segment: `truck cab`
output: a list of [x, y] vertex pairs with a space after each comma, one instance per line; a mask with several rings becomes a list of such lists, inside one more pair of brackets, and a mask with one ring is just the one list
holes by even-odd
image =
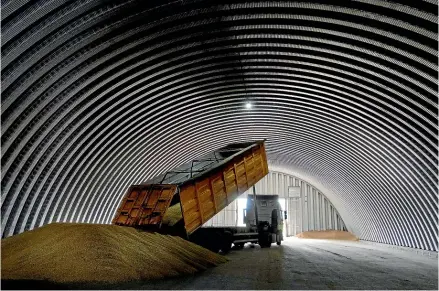
[[281, 208], [278, 195], [253, 195], [249, 194], [247, 198], [247, 205], [245, 210], [244, 208], [244, 221], [246, 225], [247, 232], [258, 232], [258, 242], [261, 247], [270, 247], [272, 243], [276, 242], [279, 246], [283, 238], [283, 234], [284, 214]]

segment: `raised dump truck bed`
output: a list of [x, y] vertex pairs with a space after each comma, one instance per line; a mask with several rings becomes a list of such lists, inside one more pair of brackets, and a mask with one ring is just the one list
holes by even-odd
[[113, 224], [143, 228], [182, 235], [187, 237], [193, 233], [207, 221], [233, 201], [241, 194], [254, 185], [269, 172], [265, 150], [264, 141], [255, 142], [231, 144], [202, 156], [183, 165], [145, 182], [140, 185], [134, 185], [129, 188], [121, 203], [113, 220]]

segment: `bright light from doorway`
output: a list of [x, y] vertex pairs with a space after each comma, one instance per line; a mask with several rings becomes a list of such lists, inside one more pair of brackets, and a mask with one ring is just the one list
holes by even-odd
[[237, 226], [245, 226], [245, 224], [243, 220], [244, 216], [243, 210], [246, 208], [247, 200], [246, 198], [238, 198], [238, 221]]

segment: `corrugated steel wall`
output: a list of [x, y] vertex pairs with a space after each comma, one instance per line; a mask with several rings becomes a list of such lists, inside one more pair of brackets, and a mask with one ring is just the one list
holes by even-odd
[[[346, 228], [344, 223], [339, 213], [334, 206], [324, 194], [312, 185], [295, 176], [279, 172], [272, 171], [254, 186], [257, 194], [267, 194], [278, 195], [285, 200], [287, 212], [286, 235], [288, 236], [295, 235], [304, 231], [333, 229], [342, 230]], [[238, 210], [238, 201], [234, 201], [230, 205], [207, 222], [204, 226], [237, 226], [239, 213]], [[291, 198], [287, 189], [292, 186], [299, 187], [300, 191], [300, 196]], [[239, 198], [246, 198], [248, 193], [253, 193], [251, 189], [240, 196]]]
[[438, 1], [354, 0], [350, 1], [168, 0], [57, 1], [37, 0], [28, 1], [4, 0], [1, 9], [2, 59], [1, 114], [1, 232], [3, 238], [55, 221], [102, 223], [110, 222], [128, 186], [139, 183], [229, 143], [267, 138], [267, 157], [324, 192], [341, 214], [348, 228], [362, 239], [429, 250], [438, 250]]

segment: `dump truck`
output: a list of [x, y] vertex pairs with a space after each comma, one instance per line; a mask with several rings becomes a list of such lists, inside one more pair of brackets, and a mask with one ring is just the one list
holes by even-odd
[[[204, 223], [231, 203], [240, 195], [252, 187], [268, 173], [268, 168], [264, 140], [252, 142], [231, 144], [206, 154], [138, 185], [130, 186], [120, 204], [112, 223], [116, 225], [135, 227], [141, 229], [180, 236], [214, 251], [228, 251], [233, 243], [240, 243], [254, 239], [255, 231], [242, 230], [237, 228], [216, 228], [202, 227]], [[266, 238], [261, 237], [261, 242], [268, 239], [268, 233]], [[267, 242], [261, 244], [266, 246]]]

